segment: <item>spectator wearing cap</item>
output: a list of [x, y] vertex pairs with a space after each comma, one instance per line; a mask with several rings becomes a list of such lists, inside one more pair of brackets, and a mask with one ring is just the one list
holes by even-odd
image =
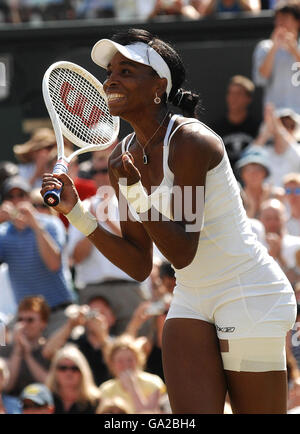
[[289, 216], [287, 222], [287, 230], [291, 235], [300, 236], [300, 173], [289, 173], [283, 178], [283, 182], [285, 190], [285, 199], [289, 207]]
[[[80, 232], [74, 227], [70, 225], [69, 232], [68, 249], [69, 255], [74, 262], [75, 278], [75, 285], [79, 292], [79, 300], [80, 304], [84, 304], [93, 297], [101, 296], [107, 299], [113, 310], [116, 316], [116, 322], [112, 330], [113, 335], [119, 335], [124, 331], [131, 318], [134, 311], [143, 299], [143, 296], [140, 284], [129, 276], [124, 272], [113, 264]], [[92, 197], [85, 200], [84, 203], [88, 210], [98, 218], [99, 223], [107, 230], [120, 236], [120, 230], [117, 200], [110, 184], [107, 164], [108, 162], [109, 152], [100, 152], [94, 152], [92, 158], [90, 173], [98, 188], [97, 194]]]
[[259, 134], [252, 144], [262, 146], [267, 153], [270, 171], [270, 175], [267, 180], [271, 185], [283, 187], [283, 177], [288, 173], [300, 171], [300, 148], [297, 140], [298, 128], [300, 124], [299, 117], [293, 110], [284, 108], [276, 110], [271, 104], [267, 104], [264, 110], [264, 121]]
[[300, 61], [300, 46], [298, 41], [300, 20], [300, 5], [298, 0], [283, 0], [278, 1], [274, 9], [274, 29], [269, 39], [260, 41], [256, 46], [253, 55], [253, 79], [256, 85], [264, 88], [263, 107], [268, 103], [272, 103], [276, 109], [283, 107], [288, 107], [292, 109], [297, 113], [300, 113], [300, 88], [299, 83], [295, 80], [297, 71], [292, 67], [295, 63]]
[[71, 274], [67, 264], [65, 251], [66, 239], [66, 234], [64, 226], [57, 217], [38, 213], [32, 204], [30, 197], [30, 184], [20, 177], [13, 177], [5, 181], [3, 188], [4, 200], [0, 208], [0, 260], [8, 265], [10, 282], [17, 304], [26, 296], [40, 295], [44, 297], [51, 309], [51, 316], [48, 328], [49, 334], [66, 320], [63, 309], [73, 300], [73, 293], [71, 285]]
[[258, 218], [260, 211], [260, 207], [263, 201], [272, 198], [283, 200], [284, 190], [278, 187], [274, 187], [266, 182], [266, 180], [270, 174], [270, 170], [267, 152], [262, 147], [256, 146], [249, 146], [244, 152], [236, 164], [236, 172], [238, 177], [241, 181], [243, 188], [243, 190], [247, 198], [246, 212], [248, 217], [254, 219]]
[[19, 174], [28, 181], [31, 187], [40, 188], [41, 186], [41, 178], [42, 174], [48, 171], [50, 161], [49, 160], [51, 152], [56, 146], [56, 141], [54, 133], [50, 128], [40, 128], [35, 131], [27, 142], [14, 146], [13, 149], [15, 156], [20, 163], [19, 166]]
[[7, 362], [9, 370], [9, 378], [5, 388], [5, 392], [10, 395], [15, 397], [19, 396], [24, 387], [34, 382], [44, 382], [46, 379], [50, 363], [43, 355], [45, 340], [43, 334], [49, 320], [50, 310], [43, 297], [37, 296], [33, 297], [27, 297], [22, 300], [19, 305], [16, 319], [13, 330], [11, 341], [7, 342], [5, 346], [0, 348], [0, 354]]
[[255, 89], [254, 83], [247, 77], [240, 75], [234, 75], [229, 81], [226, 92], [226, 114], [212, 123], [211, 127], [215, 131], [222, 137], [226, 150], [232, 166], [234, 168], [236, 161], [240, 158], [243, 151], [254, 139], [257, 136], [259, 127], [259, 121], [253, 117], [250, 111], [251, 102], [252, 102]]
[[23, 414], [53, 414], [54, 410], [54, 403], [53, 399], [52, 394], [48, 388], [44, 384], [38, 383], [33, 383], [24, 388], [20, 396], [22, 411]]

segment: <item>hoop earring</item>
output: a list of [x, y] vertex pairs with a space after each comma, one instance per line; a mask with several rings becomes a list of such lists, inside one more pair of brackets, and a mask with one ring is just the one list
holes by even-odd
[[154, 103], [156, 104], [160, 104], [161, 102], [161, 98], [159, 97], [158, 96], [156, 92], [156, 97], [154, 99]]

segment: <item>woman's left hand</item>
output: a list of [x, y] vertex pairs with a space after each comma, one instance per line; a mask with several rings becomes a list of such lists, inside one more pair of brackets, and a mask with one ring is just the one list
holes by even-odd
[[140, 172], [134, 164], [134, 159], [130, 153], [126, 152], [118, 157], [111, 161], [110, 167], [116, 178], [121, 184], [132, 185], [140, 181], [141, 177]]

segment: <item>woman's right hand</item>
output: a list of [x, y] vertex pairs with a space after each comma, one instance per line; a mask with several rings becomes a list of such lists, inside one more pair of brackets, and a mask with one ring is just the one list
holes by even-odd
[[60, 198], [60, 202], [57, 206], [53, 207], [58, 213], [67, 214], [71, 211], [79, 199], [79, 197], [73, 181], [67, 174], [54, 174], [46, 173], [43, 175], [41, 194], [44, 198], [45, 193], [54, 189], [60, 189], [62, 186], [62, 190]]

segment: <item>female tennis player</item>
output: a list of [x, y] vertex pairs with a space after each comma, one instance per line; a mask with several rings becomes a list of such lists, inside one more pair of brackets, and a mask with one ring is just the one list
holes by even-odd
[[[285, 347], [285, 336], [295, 321], [296, 307], [293, 290], [282, 271], [261, 245], [256, 242], [242, 205], [239, 190], [221, 139], [194, 116], [199, 96], [181, 88], [185, 79], [185, 70], [181, 59], [172, 47], [143, 30], [130, 29], [116, 35], [110, 40], [104, 39], [97, 42], [92, 51], [92, 60], [108, 71], [104, 86], [111, 114], [123, 118], [135, 131], [117, 145], [110, 157], [109, 170], [112, 185], [118, 197], [121, 215], [125, 201], [130, 217], [121, 221], [122, 237], [116, 236], [104, 230], [83, 207], [71, 180], [67, 175], [44, 174], [41, 193], [63, 186], [60, 205], [55, 208], [66, 215], [72, 224], [84, 233], [105, 256], [135, 279], [142, 281], [148, 276], [152, 268], [152, 243], [156, 244], [175, 269], [177, 285], [164, 328], [163, 345], [163, 363], [169, 397], [173, 413], [222, 413], [227, 390], [230, 397], [233, 411], [237, 413], [286, 413], [287, 394]], [[181, 109], [184, 116], [169, 113], [168, 102]], [[205, 190], [204, 205], [201, 200], [201, 188]]]

